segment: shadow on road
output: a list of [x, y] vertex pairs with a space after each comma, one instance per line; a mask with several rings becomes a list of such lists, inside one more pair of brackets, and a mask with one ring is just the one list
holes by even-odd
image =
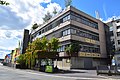
[[84, 71], [78, 71], [66, 70], [59, 70], [59, 71], [52, 73], [55, 74], [53, 73], [58, 74], [63, 74], [76, 73], [87, 73]]

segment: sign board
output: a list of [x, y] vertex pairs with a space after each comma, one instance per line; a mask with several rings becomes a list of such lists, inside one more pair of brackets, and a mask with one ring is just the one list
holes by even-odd
[[85, 38], [84, 41], [90, 43], [96, 43], [96, 41], [91, 39]]
[[100, 57], [100, 54], [98, 53], [91, 53], [85, 52], [81, 52], [77, 55], [79, 56], [88, 57]]

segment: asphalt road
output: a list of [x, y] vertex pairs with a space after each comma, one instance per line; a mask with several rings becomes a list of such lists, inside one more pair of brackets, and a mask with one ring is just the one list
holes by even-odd
[[12, 68], [0, 65], [0, 80], [114, 80], [114, 79], [107, 77], [103, 76], [99, 76], [95, 75], [95, 71], [89, 71], [89, 74], [88, 72], [83, 70], [84, 71], [75, 71], [75, 70], [71, 72], [59, 73], [54, 74], [39, 72], [40, 71], [26, 70], [14, 69]]

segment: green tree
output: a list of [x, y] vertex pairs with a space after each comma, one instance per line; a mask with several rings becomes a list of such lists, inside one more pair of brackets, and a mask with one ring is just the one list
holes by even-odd
[[26, 59], [25, 58], [25, 54], [22, 54], [18, 57], [17, 62], [18, 63], [20, 64], [20, 68], [25, 68]]
[[33, 23], [32, 30], [34, 30], [39, 27], [37, 23], [35, 23], [34, 25]]
[[57, 38], [53, 38], [50, 40], [51, 46], [52, 51], [57, 51], [57, 50], [59, 47], [59, 40]]
[[71, 6], [72, 2], [72, 0], [64, 0], [65, 2], [65, 7], [68, 8], [66, 7]]
[[79, 52], [81, 47], [79, 44], [80, 43], [71, 43], [67, 48], [66, 46], [65, 52], [69, 55], [74, 55], [74, 54]]
[[57, 9], [58, 8], [54, 7], [53, 14], [56, 15], [57, 13]]
[[36, 40], [32, 42], [32, 49], [34, 49], [33, 52], [36, 50], [42, 50], [43, 48], [43, 44], [40, 38], [37, 38]]
[[1, 0], [0, 1], [0, 5], [9, 5], [9, 3], [5, 1]]
[[44, 37], [41, 39], [42, 45], [42, 50], [45, 51], [47, 50], [47, 45], [48, 41], [46, 37]]
[[52, 18], [52, 14], [51, 16], [50, 12], [46, 12], [48, 13], [44, 15], [46, 16], [43, 18], [44, 22], [46, 22]]

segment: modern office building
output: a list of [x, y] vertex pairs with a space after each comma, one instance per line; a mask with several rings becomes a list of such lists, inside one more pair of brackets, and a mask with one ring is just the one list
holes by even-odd
[[[57, 50], [61, 53], [59, 53], [59, 58], [57, 63], [54, 64], [57, 64], [59, 68], [65, 69], [76, 68], [84, 68], [89, 69], [94, 68], [99, 65], [102, 65], [107, 63], [107, 59], [109, 52], [108, 50], [110, 41], [109, 32], [109, 27], [105, 24], [99, 20], [94, 18], [87, 14], [71, 6], [70, 6], [63, 11], [57, 15], [41, 26], [36, 29], [32, 34], [33, 38], [31, 39], [34, 40], [37, 38], [41, 38], [44, 36], [48, 38], [46, 39], [49, 39], [53, 37], [59, 38], [60, 48]], [[81, 46], [78, 54], [76, 55], [78, 56], [73, 56], [69, 57], [67, 53], [65, 52], [65, 48], [72, 43], [79, 43]]]

